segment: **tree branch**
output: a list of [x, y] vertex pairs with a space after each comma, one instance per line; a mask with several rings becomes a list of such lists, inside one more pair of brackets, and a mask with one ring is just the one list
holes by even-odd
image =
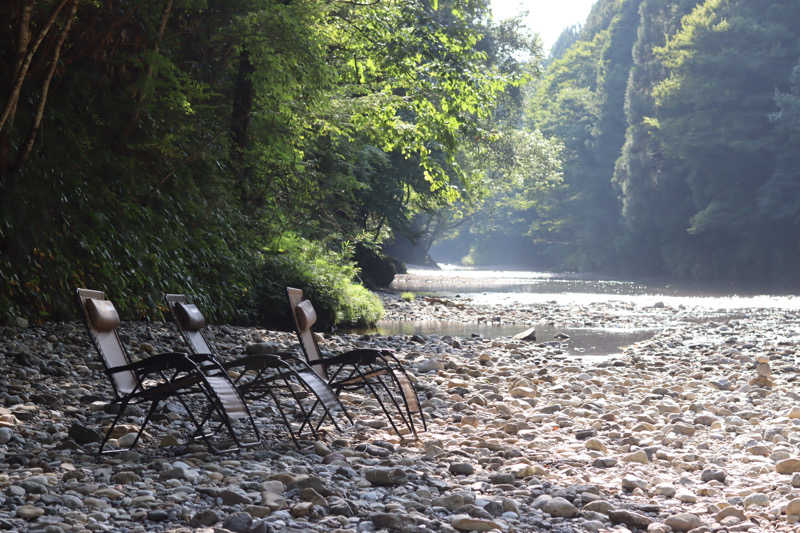
[[[30, 25], [33, 9], [33, 0], [19, 0], [20, 10], [19, 23], [17, 42], [17, 55], [13, 71], [16, 79], [16, 74], [21, 70], [31, 38], [31, 32]], [[18, 98], [11, 102], [11, 107], [7, 121], [9, 125], [9, 130], [13, 125], [14, 119], [18, 103]], [[13, 94], [13, 81], [10, 89]]]
[[72, 4], [71, 9], [64, 27], [55, 48], [49, 71], [43, 85], [40, 100], [34, 120], [23, 150], [20, 154], [17, 161], [14, 166], [13, 171], [15, 172], [22, 168], [22, 167], [27, 160], [31, 152], [41, 125], [42, 119], [48, 96], [49, 88], [59, 61], [62, 47], [69, 33], [74, 20], [78, 5], [78, 0], [71, 0]]
[[28, 50], [18, 72], [15, 73], [15, 79], [12, 90], [0, 120], [0, 131], [2, 131], [13, 111], [15, 111], [16, 107], [21, 91], [22, 86], [34, 56], [42, 42], [52, 27], [58, 15], [63, 8], [70, 0], [61, 0], [48, 21], [39, 33], [35, 42]]

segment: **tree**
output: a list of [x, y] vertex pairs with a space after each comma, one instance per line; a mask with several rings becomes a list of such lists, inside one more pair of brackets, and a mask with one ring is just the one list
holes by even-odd
[[[61, 0], [55, 5], [46, 21], [34, 37], [31, 26], [35, 4], [34, 0], [20, 0], [15, 3], [10, 3], [10, 19], [15, 19], [17, 24], [16, 55], [12, 68], [8, 69], [10, 85], [0, 119], [0, 192], [10, 194], [13, 186], [10, 175], [16, 173], [25, 163], [29, 156], [41, 125], [51, 83], [60, 59], [62, 49], [72, 26], [78, 6], [78, 0]], [[63, 24], [54, 42], [50, 44], [52, 51], [42, 85], [35, 113], [30, 122], [29, 132], [14, 156], [10, 155], [11, 135], [7, 132], [13, 128], [24, 83], [27, 79], [32, 65], [42, 44], [56, 24], [62, 12], [66, 12]]]
[[551, 48], [549, 55], [547, 59], [548, 63], [561, 58], [580, 38], [581, 28], [580, 24], [575, 24], [564, 29]]
[[699, 277], [719, 276], [740, 278], [773, 273], [773, 250], [786, 247], [769, 221], [760, 217], [756, 202], [758, 191], [776, 170], [775, 149], [780, 143], [769, 117], [774, 107], [774, 89], [786, 87], [786, 74], [800, 55], [795, 25], [800, 19], [800, 6], [795, 2], [749, 2], [734, 0], [708, 0], [683, 19], [682, 28], [655, 53], [670, 74], [654, 88], [657, 133], [670, 159], [681, 162], [681, 170], [690, 193], [691, 219], [684, 221], [695, 256], [688, 260], [691, 275]]
[[698, 2], [694, 0], [675, 1], [659, 0], [644, 0], [640, 6], [637, 36], [632, 51], [633, 63], [626, 88], [624, 105], [626, 124], [626, 133], [620, 156], [615, 165], [613, 180], [620, 192], [622, 203], [622, 214], [625, 224], [625, 241], [621, 251], [629, 270], [635, 273], [668, 274], [666, 261], [682, 255], [678, 250], [685, 234], [685, 222], [690, 215], [687, 204], [688, 190], [684, 180], [672, 178], [681, 174], [679, 161], [666, 162], [665, 149], [662, 140], [656, 133], [656, 124], [652, 118], [655, 114], [653, 87], [667, 76], [667, 72], [654, 51], [680, 28], [682, 16], [690, 12]]
[[549, 65], [529, 104], [531, 119], [546, 134], [558, 137], [565, 143], [564, 188], [557, 191], [551, 200], [547, 217], [538, 221], [538, 239], [558, 243], [561, 267], [596, 270], [613, 268], [616, 262], [616, 244], [621, 232], [617, 195], [610, 178], [624, 135], [623, 107], [625, 87], [632, 63], [631, 48], [637, 31], [639, 0], [630, 0], [622, 2], [597, 2], [579, 40], [556, 61]]

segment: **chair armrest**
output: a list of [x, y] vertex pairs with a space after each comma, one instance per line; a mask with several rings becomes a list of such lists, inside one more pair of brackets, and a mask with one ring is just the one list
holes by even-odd
[[186, 353], [187, 358], [192, 362], [195, 363], [210, 361], [216, 362], [216, 358], [213, 354], [205, 353]]
[[221, 362], [222, 366], [227, 369], [242, 367], [246, 370], [260, 370], [268, 368], [275, 368], [286, 364], [278, 357], [272, 354], [258, 354], [246, 356], [232, 360]]
[[187, 354], [182, 352], [169, 352], [155, 355], [146, 359], [134, 362], [130, 364], [112, 367], [107, 370], [107, 374], [112, 374], [127, 371], [133, 371], [139, 374], [146, 374], [168, 370], [190, 370], [196, 368], [194, 361], [190, 360]]
[[323, 365], [348, 364], [353, 364], [357, 365], [368, 364], [373, 364], [381, 354], [381, 350], [369, 349], [357, 349], [337, 355], [326, 357], [310, 363], [312, 365], [325, 364]]

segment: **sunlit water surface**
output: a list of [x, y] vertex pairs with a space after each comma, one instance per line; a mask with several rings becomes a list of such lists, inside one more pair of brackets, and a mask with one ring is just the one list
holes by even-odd
[[[757, 291], [738, 291], [728, 287], [693, 286], [659, 282], [647, 282], [616, 280], [582, 275], [518, 270], [473, 269], [450, 265], [441, 265], [441, 270], [409, 267], [408, 273], [396, 276], [391, 288], [396, 291], [409, 291], [417, 293], [430, 293], [446, 297], [458, 295], [467, 298], [479, 305], [502, 305], [511, 306], [551, 302], [561, 305], [579, 305], [608, 302], [626, 302], [641, 306], [651, 306], [661, 302], [666, 306], [729, 314], [733, 317], [746, 308], [795, 309], [800, 301], [794, 294], [762, 294]], [[556, 329], [540, 326], [536, 329], [537, 342], [556, 342], [566, 353], [585, 356], [606, 356], [619, 353], [622, 347], [651, 337], [655, 330], [643, 329], [602, 329], [588, 328]], [[436, 320], [420, 321], [393, 320], [380, 322], [375, 332], [385, 335], [448, 335], [458, 337], [477, 335], [485, 337], [512, 336], [527, 328], [518, 325], [466, 324]], [[565, 333], [570, 338], [565, 340], [553, 337], [559, 333]]]
[[472, 269], [451, 265], [440, 265], [441, 270], [418, 268], [409, 268], [407, 274], [396, 276], [391, 288], [399, 291], [430, 292], [443, 295], [465, 295], [478, 304], [501, 304], [505, 305], [553, 302], [560, 304], [584, 304], [613, 301], [631, 302], [640, 305], [652, 305], [658, 302], [674, 307], [678, 306], [733, 310], [751, 308], [794, 309], [800, 301], [794, 294], [765, 294], [752, 290], [745, 291], [723, 286], [716, 287], [656, 282], [623, 281], [573, 274], [509, 270]]

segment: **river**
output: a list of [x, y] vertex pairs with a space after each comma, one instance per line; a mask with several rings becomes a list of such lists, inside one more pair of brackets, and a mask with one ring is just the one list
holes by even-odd
[[735, 310], [750, 308], [792, 309], [797, 307], [800, 299], [792, 294], [764, 294], [752, 289], [738, 291], [721, 285], [716, 287], [653, 281], [625, 281], [580, 274], [491, 269], [475, 269], [443, 264], [440, 270], [410, 267], [407, 273], [396, 276], [391, 288], [397, 291], [426, 292], [444, 295], [464, 294], [477, 303], [494, 304], [542, 303], [552, 301], [562, 304], [574, 303], [585, 304], [609, 301], [626, 301], [642, 305], [652, 305], [658, 302], [675, 307], [680, 306]]
[[[713, 287], [655, 281], [616, 280], [595, 276], [577, 274], [495, 269], [475, 269], [443, 264], [440, 270], [427, 268], [411, 267], [406, 274], [397, 275], [391, 286], [392, 291], [465, 298], [478, 305], [501, 305], [510, 307], [542, 303], [552, 303], [560, 305], [585, 305], [608, 302], [626, 302], [639, 306], [656, 306], [660, 305], [697, 311], [699, 316], [711, 311], [716, 316], [737, 317], [747, 308], [795, 309], [800, 302], [800, 298], [792, 294], [765, 294], [758, 291], [737, 291], [725, 286]], [[574, 355], [606, 355], [619, 353], [621, 347], [649, 338], [655, 331], [651, 329], [611, 329], [575, 328], [568, 330], [541, 324], [536, 327], [537, 342], [556, 341], [559, 334], [568, 335], [568, 339], [562, 340], [565, 351]], [[387, 335], [445, 335], [467, 337], [473, 335], [488, 337], [510, 336], [525, 330], [525, 326], [485, 323], [468, 324], [453, 322], [431, 321], [383, 320], [372, 332]]]

